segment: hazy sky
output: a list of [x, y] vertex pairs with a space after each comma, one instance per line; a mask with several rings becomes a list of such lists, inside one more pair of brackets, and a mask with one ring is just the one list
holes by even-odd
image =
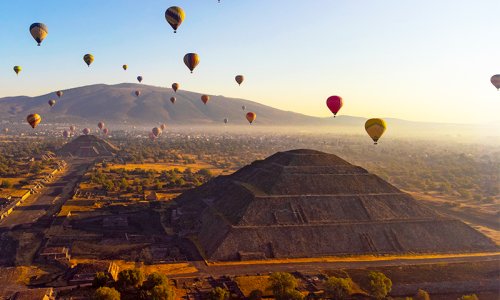
[[[500, 73], [500, 0], [310, 0], [220, 0], [181, 0], [177, 1], [153, 0], [85, 0], [5, 1], [0, 2], [0, 96], [26, 95], [35, 96], [56, 90], [97, 83], [135, 82], [136, 75], [144, 76], [144, 84], [168, 86], [178, 81], [183, 89], [217, 95], [249, 99], [278, 108], [319, 116], [330, 116], [324, 100], [331, 95], [341, 95], [345, 102], [340, 114], [370, 117], [392, 117], [413, 120], [470, 123], [500, 121], [500, 94], [489, 82], [491, 75]], [[175, 35], [163, 16], [165, 10], [172, 5], [184, 7], [186, 19]], [[29, 25], [34, 22], [44, 22], [50, 33], [40, 48], [29, 34]], [[202, 62], [191, 75], [181, 60], [186, 52], [198, 52]], [[81, 59], [85, 53], [94, 53], [95, 61], [89, 69]], [[233, 79], [236, 74], [244, 74], [246, 79], [240, 88]], [[11, 68], [20, 64], [24, 71], [17, 77]], [[127, 73], [121, 69], [122, 64], [130, 65]]]

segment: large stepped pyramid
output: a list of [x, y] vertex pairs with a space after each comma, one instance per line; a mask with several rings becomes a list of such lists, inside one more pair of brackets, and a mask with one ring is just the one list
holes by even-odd
[[109, 142], [93, 135], [81, 135], [66, 144], [60, 149], [56, 152], [61, 156], [84, 157], [109, 157], [115, 155], [120, 149]]
[[202, 249], [207, 259], [217, 261], [276, 258], [321, 257], [329, 255], [470, 252], [497, 250], [497, 246], [489, 239], [461, 221], [444, 217], [433, 211], [379, 177], [334, 155], [312, 150], [301, 149], [277, 153], [262, 161], [257, 161], [228, 176], [221, 176], [200, 187], [185, 193], [176, 199], [177, 205], [175, 223], [179, 234], [192, 236]]

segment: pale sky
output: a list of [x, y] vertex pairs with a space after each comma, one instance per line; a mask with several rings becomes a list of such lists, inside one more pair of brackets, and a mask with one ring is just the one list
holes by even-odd
[[[368, 117], [390, 117], [410, 120], [465, 123], [500, 122], [500, 95], [490, 82], [490, 76], [500, 73], [500, 40], [497, 35], [500, 24], [500, 0], [494, 0], [313, 0], [309, 1], [281, 0], [201, 0], [158, 1], [154, 0], [57, 0], [24, 1], [0, 1], [0, 97], [22, 95], [36, 96], [57, 90], [98, 83], [114, 84], [124, 82], [134, 82], [138, 74], [144, 77], [144, 84], [169, 87], [172, 82], [179, 82], [182, 89], [224, 96], [248, 99], [278, 108], [316, 116], [331, 116], [324, 102], [329, 95], [340, 95], [345, 101], [340, 114]], [[186, 18], [175, 35], [164, 17], [165, 10], [172, 5], [184, 7]], [[29, 34], [29, 26], [34, 22], [44, 22], [50, 33], [40, 48]], [[192, 75], [184, 65], [182, 58], [186, 52], [197, 52], [202, 60]], [[89, 69], [81, 59], [85, 53], [94, 53], [95, 61]], [[239, 87], [234, 80], [236, 74], [245, 74], [245, 82]], [[22, 65], [23, 71], [17, 77], [12, 69], [14, 65]], [[121, 69], [123, 64], [129, 64], [128, 72]]]

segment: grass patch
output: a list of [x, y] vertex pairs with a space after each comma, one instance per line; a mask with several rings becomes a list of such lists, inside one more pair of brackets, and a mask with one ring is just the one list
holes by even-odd
[[239, 276], [235, 278], [236, 283], [237, 282], [240, 289], [245, 296], [248, 297], [250, 293], [254, 290], [261, 290], [264, 294], [264, 296], [272, 296], [272, 291], [268, 289], [269, 287], [269, 276]]

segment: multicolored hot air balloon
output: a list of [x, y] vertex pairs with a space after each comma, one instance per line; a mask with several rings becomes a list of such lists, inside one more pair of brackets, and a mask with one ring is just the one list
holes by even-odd
[[104, 128], [103, 130], [102, 128], [102, 132], [105, 136], [106, 135], [109, 133], [109, 129], [108, 128]]
[[176, 92], [180, 86], [178, 83], [173, 83], [172, 86], [172, 90], [173, 88], [174, 92]]
[[97, 125], [100, 130], [103, 130], [105, 126], [106, 125], [102, 122], [99, 122]]
[[128, 68], [128, 65], [124, 64], [122, 67], [124, 71], [125, 69], [125, 72]]
[[244, 80], [244, 76], [242, 75], [238, 75], [234, 77], [236, 78], [235, 79], [238, 84], [241, 85], [241, 84]]
[[387, 127], [385, 122], [383, 119], [377, 118], [373, 118], [368, 120], [367, 120], [365, 124], [365, 129], [368, 134], [372, 139], [373, 140], [375, 145], [379, 142], [378, 141], [385, 131]]
[[243, 112], [244, 111], [246, 110], [246, 106], [244, 104], [242, 107]]
[[228, 118], [224, 118], [224, 120], [223, 120], [226, 125], [228, 122]]
[[500, 74], [495, 74], [497, 75], [493, 75], [490, 80], [493, 85], [498, 89], [496, 90], [500, 90]]
[[17, 76], [21, 71], [23, 69], [19, 66], [14, 66], [13, 69]]
[[48, 101], [48, 104], [51, 106], [49, 107], [53, 107], [56, 103], [56, 100], [52, 99]]
[[92, 64], [94, 60], [94, 56], [91, 54], [85, 54], [83, 58], [84, 62], [88, 65], [89, 68], [90, 64]]
[[40, 46], [42, 42], [46, 37], [48, 34], [48, 28], [45, 24], [41, 23], [34, 23], [30, 26], [29, 30], [32, 36], [36, 41], [38, 44], [38, 46]]
[[86, 135], [90, 134], [91, 130], [88, 128], [84, 128], [82, 131], [84, 135]]
[[193, 71], [200, 61], [198, 54], [194, 53], [187, 53], [184, 57], [184, 62], [186, 66], [190, 69], [191, 73], [193, 73]]
[[32, 128], [36, 128], [37, 126], [41, 121], [41, 117], [40, 115], [35, 113], [36, 114], [31, 114], [27, 116], [27, 121], [31, 126]]
[[143, 79], [143, 77], [142, 76], [138, 76], [137, 79], [139, 83], [141, 83]]
[[160, 126], [160, 128], [162, 131], [166, 129], [166, 124], [162, 123]]
[[160, 128], [156, 127], [155, 126], [152, 130], [153, 135], [157, 138], [161, 135], [162, 132]]
[[331, 96], [327, 99], [326, 104], [327, 106], [334, 115], [335, 118], [336, 116], [336, 115], [343, 105], [343, 101], [341, 97], [339, 96]]
[[70, 133], [66, 130], [63, 131], [63, 136], [64, 138], [68, 138], [70, 135]]
[[171, 97], [170, 100], [173, 105], [176, 101], [176, 98], [175, 97]]
[[135, 94], [138, 98], [139, 97], [141, 93], [138, 89], [137, 91], [136, 89]]
[[256, 114], [252, 112], [248, 112], [246, 115], [246, 118], [250, 124], [254, 123], [252, 122], [255, 121], [256, 117]]
[[175, 6], [171, 6], [173, 7], [170, 7], [166, 10], [165, 15], [166, 20], [174, 30], [174, 34], [178, 28], [182, 23], [185, 17], [185, 13], [183, 9], [179, 7]]
[[202, 95], [201, 97], [201, 101], [206, 105], [210, 98], [208, 95]]
[[59, 99], [63, 94], [63, 92], [61, 91], [57, 91], [56, 94], [58, 97]]

